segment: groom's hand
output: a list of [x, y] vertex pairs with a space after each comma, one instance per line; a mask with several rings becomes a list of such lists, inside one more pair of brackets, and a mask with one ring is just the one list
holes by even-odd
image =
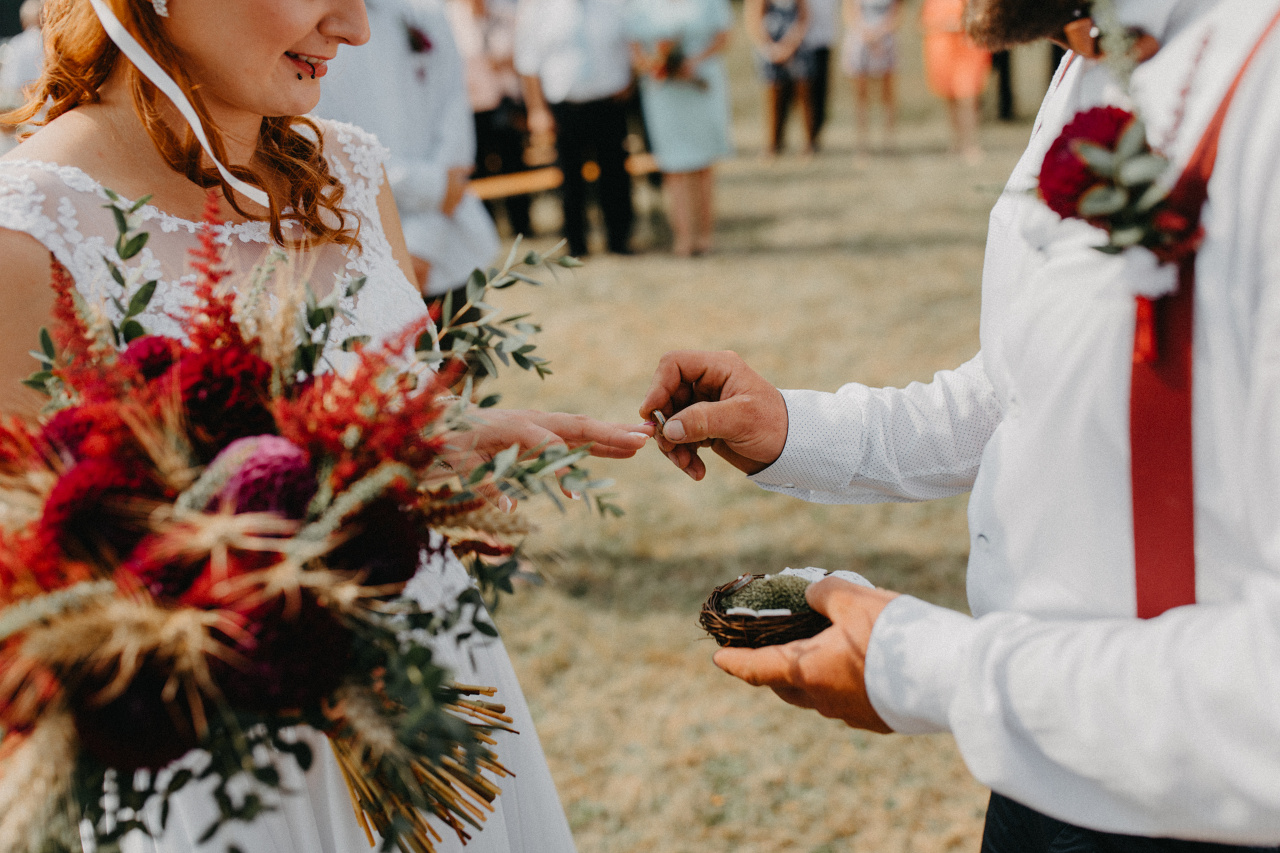
[[656, 409], [668, 417], [666, 426], [655, 435], [660, 448], [674, 464], [695, 480], [702, 480], [707, 470], [698, 455], [698, 448], [707, 447], [746, 474], [758, 473], [776, 460], [785, 446], [788, 426], [786, 404], [779, 390], [749, 367], [736, 352], [675, 351], [663, 355], [640, 410], [642, 416], [649, 420]]
[[891, 731], [875, 710], [867, 695], [864, 676], [867, 650], [874, 624], [883, 609], [898, 594], [883, 590], [865, 588], [834, 577], [810, 585], [805, 595], [812, 608], [830, 618], [834, 625], [814, 637], [786, 644], [755, 649], [723, 648], [714, 655], [714, 662], [723, 670], [753, 685], [770, 687], [781, 698], [791, 704], [816, 710], [825, 716], [842, 720], [851, 727], [886, 733]]

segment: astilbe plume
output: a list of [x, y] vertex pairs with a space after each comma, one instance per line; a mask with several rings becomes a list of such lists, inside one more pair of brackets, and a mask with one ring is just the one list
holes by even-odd
[[86, 323], [77, 305], [75, 282], [67, 270], [55, 259], [51, 259], [51, 280], [55, 295], [50, 336], [58, 353], [58, 362], [53, 365], [52, 373], [66, 386], [83, 399], [115, 399], [127, 377], [112, 369], [116, 360], [112, 348], [99, 339]]
[[191, 265], [198, 277], [193, 287], [194, 301], [187, 318], [186, 329], [190, 348], [196, 351], [226, 347], [245, 348], [245, 343], [238, 324], [233, 320], [235, 292], [221, 285], [230, 273], [223, 265], [222, 248], [219, 244], [215, 229], [220, 223], [217, 195], [211, 189], [207, 197], [197, 245], [191, 252]]
[[274, 413], [281, 435], [310, 453], [312, 459], [334, 459], [330, 485], [335, 492], [343, 490], [390, 458], [421, 472], [433, 462], [442, 448], [443, 438], [430, 439], [428, 432], [437, 424], [447, 401], [440, 399], [452, 377], [441, 373], [426, 380], [426, 388], [402, 366], [427, 324], [426, 319], [414, 324], [379, 348], [358, 347], [358, 364], [349, 377], [331, 373], [319, 375], [293, 399], [275, 398]]

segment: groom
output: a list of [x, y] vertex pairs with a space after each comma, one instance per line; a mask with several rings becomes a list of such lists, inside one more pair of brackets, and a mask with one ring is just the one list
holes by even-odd
[[[1071, 39], [1087, 56], [1069, 56], [1054, 81], [1028, 148], [992, 214], [983, 286], [982, 351], [966, 365], [901, 390], [848, 385], [834, 393], [779, 391], [731, 353], [677, 352], [663, 358], [641, 409], [670, 414], [659, 445], [694, 480], [706, 475], [698, 450], [707, 446], [764, 487], [821, 503], [923, 500], [970, 491], [970, 618], [911, 598], [826, 580], [810, 589], [810, 600], [835, 626], [812, 640], [759, 650], [721, 650], [715, 659], [721, 667], [792, 702], [867, 729], [908, 733], [951, 730], [975, 776], [994, 789], [983, 851], [1207, 851], [1233, 848], [1168, 838], [1274, 845], [1280, 841], [1280, 360], [1280, 125], [1273, 107], [1280, 87], [1280, 0], [1112, 0], [1118, 22], [1160, 49], [1136, 69], [1128, 94], [1094, 53], [1089, 15], [1107, 8], [1038, 0], [970, 0], [973, 33], [993, 46], [1045, 35]], [[1143, 248], [1111, 256], [1096, 251], [1107, 235], [1080, 220], [1063, 220], [1033, 194], [1041, 162], [1068, 122], [1088, 108], [1114, 104], [1137, 110], [1178, 173], [1193, 161], [1209, 176], [1202, 237], [1180, 280]], [[1175, 360], [1166, 305], [1186, 305], [1186, 356], [1194, 394], [1187, 405], [1187, 458], [1168, 452], [1175, 419], [1152, 416], [1141, 396], [1149, 367], [1133, 346], [1142, 300], [1176, 287], [1179, 294], [1154, 303], [1163, 356]], [[1172, 472], [1188, 484], [1186, 529], [1149, 539], [1150, 500], [1158, 522], [1176, 492], [1144, 484]], [[1216, 140], [1216, 160], [1206, 157], [1201, 140]]]

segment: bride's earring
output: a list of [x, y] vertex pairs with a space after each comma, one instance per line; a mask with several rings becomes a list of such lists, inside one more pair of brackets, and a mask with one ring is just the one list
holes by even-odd
[[167, 7], [167, 0], [151, 0], [153, 6], [157, 15], [161, 17], [168, 17], [169, 13]]

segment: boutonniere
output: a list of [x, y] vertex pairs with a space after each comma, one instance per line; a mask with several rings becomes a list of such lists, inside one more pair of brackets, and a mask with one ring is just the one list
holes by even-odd
[[[1084, 220], [1107, 232], [1107, 242], [1097, 248], [1104, 253], [1116, 254], [1139, 246], [1151, 250], [1162, 264], [1175, 262], [1197, 248], [1201, 233], [1200, 224], [1170, 204], [1170, 161], [1149, 143], [1145, 123], [1136, 112], [1112, 106], [1089, 109], [1076, 115], [1049, 149], [1039, 174], [1039, 195], [1059, 216]], [[1094, 0], [1094, 18], [1077, 22], [1090, 31], [1086, 55], [1105, 61], [1126, 91], [1134, 68], [1157, 50], [1154, 39], [1120, 25], [1110, 0]]]
[[1152, 250], [1162, 262], [1175, 260], [1185, 249], [1194, 247], [1191, 221], [1166, 205], [1170, 189], [1163, 180], [1171, 163], [1149, 145], [1145, 125], [1135, 113], [1109, 105], [1088, 110], [1077, 115], [1048, 150], [1039, 175], [1039, 192], [1046, 204], [1063, 218], [1080, 218], [1107, 232], [1107, 242], [1097, 248], [1111, 255], [1139, 246]]
[[409, 46], [412, 53], [419, 54], [430, 52], [433, 48], [433, 42], [427, 33], [421, 28], [407, 22], [406, 21], [405, 25]]

